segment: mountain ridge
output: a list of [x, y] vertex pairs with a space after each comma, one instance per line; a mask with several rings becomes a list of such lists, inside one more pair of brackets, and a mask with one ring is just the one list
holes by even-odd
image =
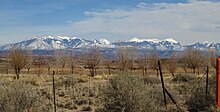
[[113, 43], [108, 40], [103, 38], [98, 40], [97, 39], [91, 40], [86, 39], [79, 37], [58, 36], [46, 36], [42, 37], [34, 37], [30, 39], [24, 40], [20, 42], [2, 45], [0, 48], [1, 51], [8, 50], [15, 48], [27, 49], [38, 50], [48, 50], [63, 49], [84, 48], [89, 48], [94, 45], [98, 46], [102, 48], [115, 48], [119, 46], [123, 46], [134, 47], [141, 49], [157, 50], [162, 51], [181, 51], [187, 48], [195, 48], [204, 50], [209, 48], [213, 49], [220, 50], [220, 43], [212, 42], [206, 42], [208, 41], [202, 42], [198, 42], [193, 44], [187, 45], [181, 45], [181, 43], [172, 38], [163, 39], [163, 40], [158, 39], [154, 38], [148, 39], [141, 39], [137, 37], [132, 38], [128, 41], [117, 42], [113, 42]]

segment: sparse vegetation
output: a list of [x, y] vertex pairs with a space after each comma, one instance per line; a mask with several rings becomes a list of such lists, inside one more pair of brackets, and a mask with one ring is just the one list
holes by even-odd
[[[55, 77], [56, 101], [57, 111], [90, 111], [103, 112], [108, 111], [113, 112], [117, 111], [132, 112], [142, 112], [151, 111], [155, 112], [168, 111], [212, 111], [215, 107], [215, 76], [215, 70], [210, 67], [210, 76], [208, 94], [205, 94], [205, 79], [204, 75], [193, 75], [189, 70], [201, 68], [200, 74], [204, 74], [206, 70], [203, 66], [212, 65], [215, 56], [212, 51], [211, 54], [206, 56], [201, 54], [202, 62], [191, 62], [196, 60], [193, 53], [189, 53], [190, 56], [185, 54], [181, 57], [175, 54], [168, 58], [160, 59], [158, 52], [154, 52], [147, 54], [143, 57], [139, 58], [135, 57], [136, 53], [128, 53], [137, 50], [135, 49], [119, 48], [115, 59], [103, 59], [99, 49], [95, 47], [77, 56], [73, 52], [65, 54], [64, 50], [61, 52], [56, 51], [54, 55], [46, 56], [31, 56], [32, 58], [30, 62], [28, 62], [29, 58], [24, 59], [26, 52], [19, 50], [12, 51], [7, 60], [2, 62], [5, 65], [12, 65], [13, 69], [9, 67], [5, 67], [1, 69], [7, 69], [7, 73], [1, 71], [0, 80], [0, 111], [5, 112], [35, 111], [46, 112], [54, 110], [53, 109], [52, 77], [50, 71], [56, 71]], [[167, 94], [167, 107], [164, 106], [162, 90], [158, 67], [158, 60], [161, 60], [162, 64], [161, 63], [166, 89], [172, 97], [177, 102], [176, 106]], [[13, 72], [15, 69], [15, 63], [19, 65], [23, 63], [22, 65], [16, 73], [23, 74], [16, 76], [21, 79], [16, 81], [13, 76]], [[13, 55], [15, 59], [21, 59], [18, 61], [12, 61]], [[190, 63], [196, 63], [195, 67], [190, 65]], [[200, 53], [197, 54], [200, 58]], [[25, 67], [28, 69], [23, 69]]]
[[0, 93], [0, 111], [3, 112], [16, 112], [29, 111], [34, 110], [38, 111], [38, 106], [40, 103], [38, 98], [39, 98], [38, 90], [36, 88], [29, 84], [27, 84], [21, 81], [14, 81], [16, 82], [7, 83], [3, 82], [2, 84], [1, 82], [0, 88], [1, 92]]

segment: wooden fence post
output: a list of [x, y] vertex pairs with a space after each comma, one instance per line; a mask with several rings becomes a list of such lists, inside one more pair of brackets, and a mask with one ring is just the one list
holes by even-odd
[[159, 59], [158, 61], [159, 69], [161, 80], [163, 92], [164, 100], [165, 108], [167, 108], [166, 98], [165, 89], [163, 78], [161, 66]]
[[54, 112], [56, 112], [56, 102], [55, 89], [55, 83], [54, 79], [55, 71], [53, 71], [53, 90], [54, 102]]
[[220, 109], [220, 58], [217, 58], [217, 62], [216, 60], [217, 64], [216, 71], [216, 97], [217, 111], [219, 111]]
[[208, 85], [209, 81], [208, 83], [209, 77], [209, 66], [207, 66], [206, 77], [206, 95], [208, 95]]

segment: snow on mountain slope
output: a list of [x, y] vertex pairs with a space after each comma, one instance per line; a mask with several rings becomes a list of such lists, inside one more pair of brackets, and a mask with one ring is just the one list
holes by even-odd
[[178, 42], [172, 38], [168, 38], [163, 40], [155, 39], [140, 39], [136, 37], [135, 37], [133, 38], [128, 42], [134, 42], [138, 43], [148, 41], [146, 42], [151, 42], [156, 43], [166, 41], [166, 42], [175, 43], [180, 43]]
[[134, 42], [136, 43], [147, 42], [145, 41], [150, 42], [157, 43], [161, 41], [162, 40], [156, 39], [140, 39], [136, 37], [132, 38], [129, 42]]
[[118, 46], [132, 46], [141, 49], [157, 50], [162, 51], [174, 51], [172, 50], [179, 51], [183, 50], [186, 48], [195, 48], [199, 49], [204, 50], [211, 48], [215, 49], [220, 50], [220, 43], [213, 43], [207, 42], [197, 43], [190, 45], [183, 46], [177, 41], [171, 38], [163, 39], [165, 40], [153, 39], [142, 39], [135, 37], [128, 41], [118, 42], [112, 43], [109, 41], [105, 39], [95, 40], [88, 40], [78, 37], [58, 36], [47, 36], [45, 37], [36, 37], [16, 43], [8, 44], [1, 46], [0, 45], [0, 50], [7, 50], [15, 48], [27, 49], [40, 50], [47, 50], [62, 49], [81, 48], [90, 48], [90, 47], [95, 45], [101, 48], [108, 50], [111, 48], [115, 48]]
[[175, 40], [171, 38], [165, 39], [166, 40], [152, 39], [140, 39], [136, 37], [127, 42], [125, 42], [113, 43], [116, 45], [134, 46], [138, 48], [142, 48], [154, 50], [163, 50], [161, 51], [168, 50], [181, 50], [182, 48], [181, 44]]
[[90, 45], [101, 47], [99, 48], [115, 48], [115, 45], [111, 44], [111, 42], [106, 39], [103, 39], [103, 38], [99, 40], [94, 39], [96, 40], [93, 40], [93, 44]]
[[144, 39], [140, 39], [136, 37], [133, 38], [129, 41], [132, 42], [141, 42], [146, 41]]
[[110, 45], [111, 43], [111, 42], [107, 40], [102, 38], [102, 39], [99, 40], [100, 43], [106, 45]]
[[205, 41], [203, 42], [198, 42], [194, 44], [185, 46], [184, 47], [190, 48], [194, 48], [202, 50], [209, 50], [210, 48], [213, 49], [220, 50], [220, 43], [212, 42]]
[[[0, 47], [0, 50], [8, 50], [12, 48], [30, 49], [41, 50], [45, 50], [62, 49], [75, 48], [88, 47], [96, 43], [93, 42], [95, 41], [92, 41], [77, 37], [73, 37], [59, 36], [56, 37], [50, 36], [46, 37], [35, 37], [31, 39], [19, 42], [20, 43], [7, 44], [3, 46]], [[100, 47], [102, 44], [106, 46], [111, 44], [110, 43], [108, 40], [104, 40], [103, 38], [103, 40], [99, 42], [99, 41], [97, 42]]]
[[163, 41], [165, 41], [175, 43], [180, 43], [178, 42], [172, 38], [168, 38]]

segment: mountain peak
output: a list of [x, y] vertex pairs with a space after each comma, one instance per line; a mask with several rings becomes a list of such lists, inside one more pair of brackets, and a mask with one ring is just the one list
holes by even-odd
[[129, 41], [132, 42], [139, 42], [143, 40], [136, 37], [133, 38]]
[[48, 35], [50, 36], [40, 37], [38, 38], [49, 39], [55, 39], [58, 40], [56, 39], [60, 40], [64, 40], [62, 39], [68, 40], [72, 39], [72, 37], [64, 36], [52, 36]]
[[57, 36], [58, 38], [63, 39], [70, 40], [71, 38], [72, 37], [64, 36]]
[[41, 39], [45, 39], [48, 38], [53, 39], [56, 38], [50, 35], [49, 36], [39, 37], [36, 38]]
[[170, 42], [175, 43], [180, 43], [178, 42], [172, 38], [168, 38], [164, 40]]
[[99, 40], [99, 42], [106, 45], [110, 45], [112, 43], [106, 39], [103, 38]]

